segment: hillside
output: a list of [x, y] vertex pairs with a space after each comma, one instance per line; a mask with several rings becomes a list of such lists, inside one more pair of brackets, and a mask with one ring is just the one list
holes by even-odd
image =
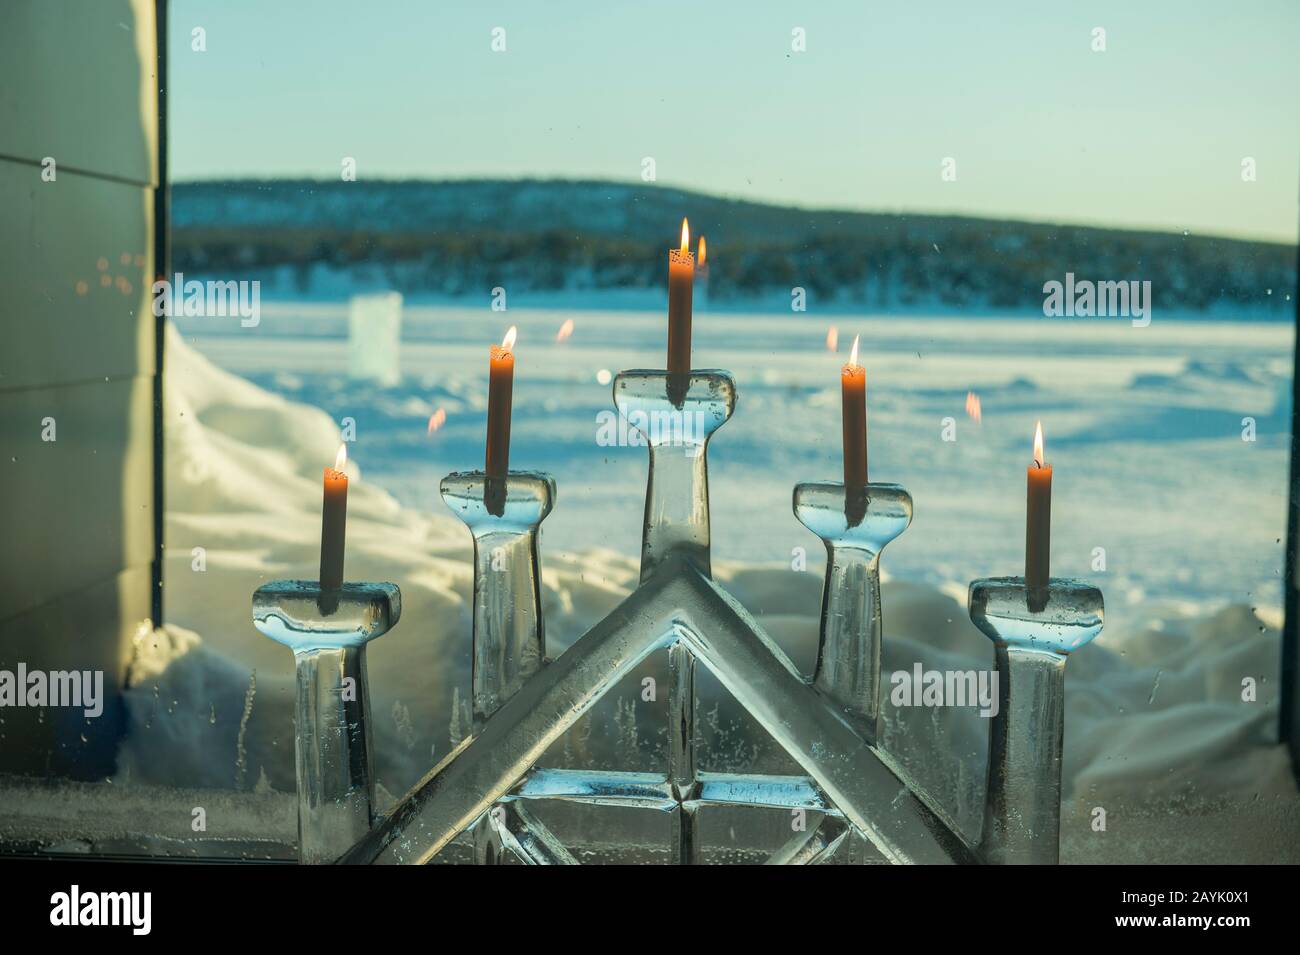
[[663, 286], [664, 256], [685, 214], [709, 242], [711, 302], [718, 303], [780, 302], [794, 285], [808, 289], [809, 301], [876, 308], [918, 307], [1041, 310], [1044, 283], [1072, 272], [1079, 278], [1150, 281], [1156, 310], [1245, 312], [1257, 317], [1290, 318], [1296, 281], [1296, 248], [1283, 244], [1212, 237], [961, 217], [812, 210], [741, 201], [646, 184], [552, 180], [378, 181], [243, 180], [175, 184], [172, 189], [173, 265], [179, 271], [258, 277], [287, 273], [307, 293], [323, 271], [368, 285], [381, 284], [411, 295], [485, 295], [496, 285], [519, 291], [655, 290]]

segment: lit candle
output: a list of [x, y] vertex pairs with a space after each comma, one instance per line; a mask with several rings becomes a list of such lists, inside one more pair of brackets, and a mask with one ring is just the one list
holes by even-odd
[[695, 268], [694, 257], [689, 248], [689, 229], [687, 220], [683, 218], [680, 247], [669, 251], [669, 316], [667, 370], [671, 373], [684, 374], [689, 373], [691, 366], [691, 334], [693, 283]]
[[344, 469], [346, 462], [346, 444], [341, 444], [333, 467], [325, 467], [323, 475], [323, 501], [319, 582], [322, 590], [337, 590], [342, 586], [343, 580], [348, 482]]
[[847, 502], [860, 497], [868, 481], [867, 468], [867, 437], [865, 391], [866, 381], [865, 368], [858, 363], [859, 337], [855, 335], [848, 363], [843, 366], [841, 375], [844, 478]]
[[508, 473], [514, 365], [513, 347], [517, 336], [516, 327], [511, 326], [505, 335], [501, 345], [490, 347], [490, 369], [485, 471], [489, 477], [503, 477]]
[[1027, 512], [1025, 566], [1025, 584], [1031, 608], [1040, 610], [1045, 601], [1049, 575], [1052, 469], [1045, 461], [1041, 421], [1036, 426], [1032, 464], [1027, 470]]

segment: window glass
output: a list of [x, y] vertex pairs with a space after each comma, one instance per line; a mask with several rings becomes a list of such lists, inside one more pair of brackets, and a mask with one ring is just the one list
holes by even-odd
[[[904, 486], [915, 505], [911, 526], [884, 550], [880, 743], [972, 834], [981, 828], [990, 719], [975, 702], [911, 696], [916, 674], [991, 673], [994, 648], [967, 617], [970, 581], [1026, 573], [1026, 483], [1039, 423], [1052, 476], [1050, 572], [1102, 590], [1106, 628], [1068, 661], [1062, 798], [1062, 861], [1296, 861], [1296, 778], [1277, 732], [1295, 319], [1300, 18], [1291, 6], [1103, 4], [1084, 13], [1025, 3], [998, 12], [956, 2], [885, 10], [852, 3], [726, 7], [384, 2], [215, 6], [176, 0], [170, 14], [171, 317], [166, 337], [164, 627], [137, 649], [118, 782], [203, 790], [237, 817], [244, 851], [292, 854], [294, 807], [293, 655], [252, 628], [249, 598], [265, 582], [319, 574], [323, 469], [347, 452], [346, 579], [398, 584], [403, 620], [368, 649], [377, 774], [386, 803], [402, 795], [471, 732], [471, 535], [438, 494], [445, 474], [484, 468], [490, 348], [516, 328], [510, 465], [553, 475], [559, 492], [540, 544], [547, 653], [556, 657], [637, 586], [648, 455], [613, 409], [613, 375], [666, 367], [668, 256], [688, 218], [696, 268], [691, 365], [734, 375], [737, 410], [711, 441], [708, 463], [714, 575], [807, 676], [815, 669], [826, 551], [791, 511], [795, 484], [844, 478], [841, 375], [855, 341], [865, 374], [869, 479]], [[547, 753], [546, 766], [658, 771], [668, 760], [666, 661], [653, 656]], [[797, 765], [703, 669], [696, 682], [699, 767], [716, 772], [798, 774]], [[644, 819], [573, 817], [569, 806], [547, 820], [598, 860], [669, 838]], [[760, 858], [781, 844], [781, 820], [709, 810], [703, 850], [717, 861]]]

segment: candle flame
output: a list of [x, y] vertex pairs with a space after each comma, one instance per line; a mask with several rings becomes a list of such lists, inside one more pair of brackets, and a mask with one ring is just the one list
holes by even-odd
[[682, 225], [680, 251], [683, 256], [687, 255], [689, 251], [689, 228], [687, 219], [684, 217]]
[[832, 325], [829, 329], [826, 338], [826, 349], [835, 353], [838, 349], [838, 330], [836, 326]]
[[1044, 445], [1041, 421], [1039, 421], [1036, 426], [1033, 454], [1035, 467], [1042, 468], [1045, 464]]
[[447, 415], [444, 408], [439, 407], [429, 418], [427, 429], [427, 434], [431, 435], [442, 427], [446, 420]]
[[511, 326], [505, 334], [503, 338], [501, 348], [506, 352], [511, 352], [516, 342], [517, 334], [517, 330], [516, 326]]
[[965, 405], [965, 410], [969, 417], [977, 423], [981, 423], [982, 415], [981, 401], [978, 395], [973, 392], [968, 392]]
[[557, 334], [555, 339], [557, 343], [566, 341], [572, 335], [574, 328], [574, 323], [572, 319], [566, 319], [561, 326]]
[[699, 241], [698, 266], [703, 267], [706, 263], [706, 249], [707, 249], [705, 237], [701, 234]]
[[855, 335], [852, 346], [848, 364], [851, 367], [859, 367], [858, 357], [859, 353], [859, 342], [860, 336]]
[[339, 448], [335, 459], [334, 470], [341, 472], [345, 469], [347, 458], [347, 454], [346, 443], [342, 443]]

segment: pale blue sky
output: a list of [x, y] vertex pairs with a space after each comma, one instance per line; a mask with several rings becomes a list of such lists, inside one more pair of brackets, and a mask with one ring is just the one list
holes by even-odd
[[[908, 210], [1183, 230], [1295, 241], [1300, 210], [1300, 2], [1289, 0], [1157, 0], [1075, 3], [1028, 0], [881, 2], [446, 2], [412, 0], [172, 0], [170, 18], [171, 173], [174, 179], [283, 176], [338, 177], [342, 156], [356, 157], [360, 178], [541, 177], [639, 179], [642, 157], [655, 157], [659, 184], [787, 204], [889, 211]], [[1256, 159], [1258, 180], [1242, 183], [1242, 157]], [[1091, 52], [1092, 29], [1105, 27], [1107, 52]], [[791, 52], [791, 29], [806, 30], [807, 52]], [[505, 27], [507, 52], [491, 51], [491, 30]], [[191, 51], [192, 28], [205, 28], [207, 52]], [[956, 158], [957, 181], [941, 181], [943, 158]]]

